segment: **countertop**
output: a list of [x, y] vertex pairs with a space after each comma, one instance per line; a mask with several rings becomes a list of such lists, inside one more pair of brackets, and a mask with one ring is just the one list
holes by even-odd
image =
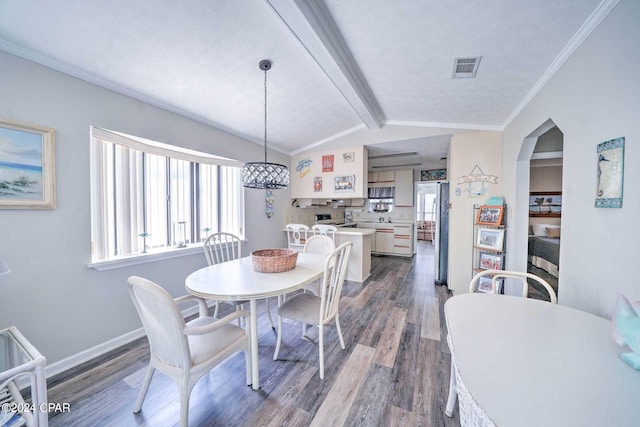
[[[342, 227], [338, 226], [337, 228], [336, 235], [343, 235], [362, 236], [366, 235], [375, 234], [375, 229], [369, 228], [364, 228]], [[312, 231], [310, 231], [310, 235], [313, 235]], [[282, 230], [286, 232], [286, 228]]]

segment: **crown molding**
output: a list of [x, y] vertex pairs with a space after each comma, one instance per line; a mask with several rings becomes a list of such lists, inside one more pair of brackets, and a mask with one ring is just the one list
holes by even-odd
[[511, 114], [502, 127], [503, 129], [507, 128], [535, 97], [585, 40], [614, 8], [618, 4], [620, 0], [603, 0], [589, 17], [559, 54], [524, 98]]
[[288, 154], [291, 156], [296, 155], [301, 153], [312, 149], [325, 144], [332, 141], [355, 132], [367, 128], [364, 124], [359, 125], [341, 132], [330, 136], [324, 139], [304, 147], [293, 151]]
[[476, 124], [454, 123], [419, 122], [411, 121], [407, 121], [389, 120], [384, 124], [391, 126], [419, 127], [434, 128], [456, 129], [463, 130], [491, 131], [498, 132], [504, 131], [504, 127], [497, 125], [484, 125]]
[[[180, 108], [152, 97], [148, 96], [136, 91], [114, 82], [89, 73], [81, 69], [63, 63], [54, 59], [28, 49], [23, 48], [0, 38], [0, 50], [43, 66], [114, 92], [159, 108], [166, 111], [216, 129], [228, 134], [258, 145], [263, 145], [264, 141], [204, 118], [198, 115], [187, 112]], [[286, 150], [273, 145], [269, 142], [269, 148], [284, 154], [288, 154]]]

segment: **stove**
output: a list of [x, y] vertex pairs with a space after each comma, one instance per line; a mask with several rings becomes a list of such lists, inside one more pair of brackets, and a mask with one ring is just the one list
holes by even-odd
[[346, 222], [341, 218], [340, 217], [340, 221], [331, 218], [331, 214], [315, 214], [315, 220], [316, 224], [323, 224], [330, 225], [343, 226]]
[[329, 224], [329, 222], [327, 222], [331, 220], [331, 215], [329, 214], [315, 214], [315, 217], [316, 223], [321, 224]]

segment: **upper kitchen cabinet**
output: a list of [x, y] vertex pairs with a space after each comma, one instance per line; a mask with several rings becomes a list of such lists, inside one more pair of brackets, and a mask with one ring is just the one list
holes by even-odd
[[368, 183], [386, 183], [386, 186], [394, 186], [393, 184], [395, 180], [395, 171], [381, 171], [377, 172], [368, 172]]
[[307, 152], [292, 157], [290, 171], [290, 190], [292, 198], [327, 199], [342, 199], [367, 198], [367, 178], [368, 156], [366, 148], [362, 147]]
[[395, 170], [395, 192], [394, 205], [397, 207], [414, 207], [414, 195], [413, 191], [414, 187], [413, 169]]

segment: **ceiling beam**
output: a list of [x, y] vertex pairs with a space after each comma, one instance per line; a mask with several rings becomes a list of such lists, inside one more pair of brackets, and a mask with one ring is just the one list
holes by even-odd
[[266, 0], [276, 13], [289, 28], [293, 34], [307, 50], [349, 103], [364, 123], [370, 129], [380, 129], [385, 121], [385, 117], [379, 104], [349, 49], [326, 5], [323, 0]]

